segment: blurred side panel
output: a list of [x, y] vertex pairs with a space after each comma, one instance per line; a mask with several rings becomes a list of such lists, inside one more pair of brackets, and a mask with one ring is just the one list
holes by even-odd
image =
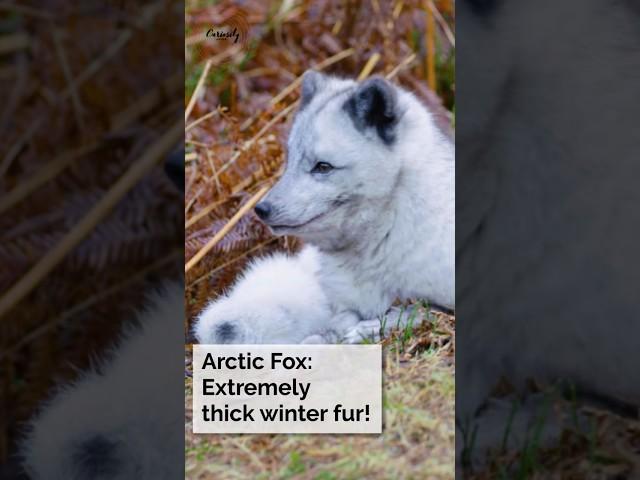
[[170, 473], [183, 472], [184, 319], [182, 267], [184, 222], [182, 145], [184, 137], [184, 3], [172, 0], [81, 2], [3, 2], [0, 6], [0, 412], [0, 478], [127, 478], [135, 470], [137, 478], [172, 478]]
[[639, 270], [640, 192], [636, 184], [640, 174], [638, 118], [640, 114], [640, 10], [636, 2], [577, 1], [465, 0], [458, 2], [456, 217], [457, 382], [458, 461], [467, 478], [602, 478], [614, 474], [622, 478], [639, 477], [637, 439], [640, 433], [637, 422], [640, 399], [640, 331]]

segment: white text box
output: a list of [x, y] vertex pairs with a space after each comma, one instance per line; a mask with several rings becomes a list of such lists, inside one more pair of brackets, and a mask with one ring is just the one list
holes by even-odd
[[382, 433], [382, 404], [381, 345], [298, 345], [294, 346], [262, 345], [241, 346], [237, 345], [193, 345], [193, 433]]

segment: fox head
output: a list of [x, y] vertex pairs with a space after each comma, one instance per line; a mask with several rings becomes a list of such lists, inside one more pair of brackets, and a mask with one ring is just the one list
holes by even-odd
[[[303, 77], [300, 106], [293, 123], [288, 142], [288, 155], [286, 168], [281, 178], [267, 195], [256, 207], [256, 214], [278, 235], [293, 234], [325, 250], [333, 251], [349, 248], [353, 242], [367, 234], [367, 227], [387, 208], [394, 191], [399, 185], [407, 143], [407, 136], [418, 134], [415, 120], [408, 113], [411, 102], [418, 102], [413, 96], [382, 78], [374, 77], [360, 83], [328, 76], [308, 70]], [[429, 131], [418, 133], [429, 137]]]

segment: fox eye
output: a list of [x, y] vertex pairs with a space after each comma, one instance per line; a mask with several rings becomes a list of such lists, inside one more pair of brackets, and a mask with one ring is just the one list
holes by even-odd
[[334, 167], [330, 164], [326, 162], [317, 162], [314, 166], [311, 171], [311, 173], [315, 173], [324, 174], [328, 173], [334, 169]]

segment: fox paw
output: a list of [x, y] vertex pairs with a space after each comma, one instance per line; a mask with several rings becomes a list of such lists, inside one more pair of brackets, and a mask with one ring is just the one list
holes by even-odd
[[377, 342], [380, 338], [381, 321], [378, 318], [373, 320], [361, 321], [356, 325], [348, 330], [342, 339], [342, 343], [349, 344], [356, 344], [366, 342]]
[[307, 337], [300, 342], [302, 344], [325, 344], [329, 343], [323, 335], [315, 334]]

